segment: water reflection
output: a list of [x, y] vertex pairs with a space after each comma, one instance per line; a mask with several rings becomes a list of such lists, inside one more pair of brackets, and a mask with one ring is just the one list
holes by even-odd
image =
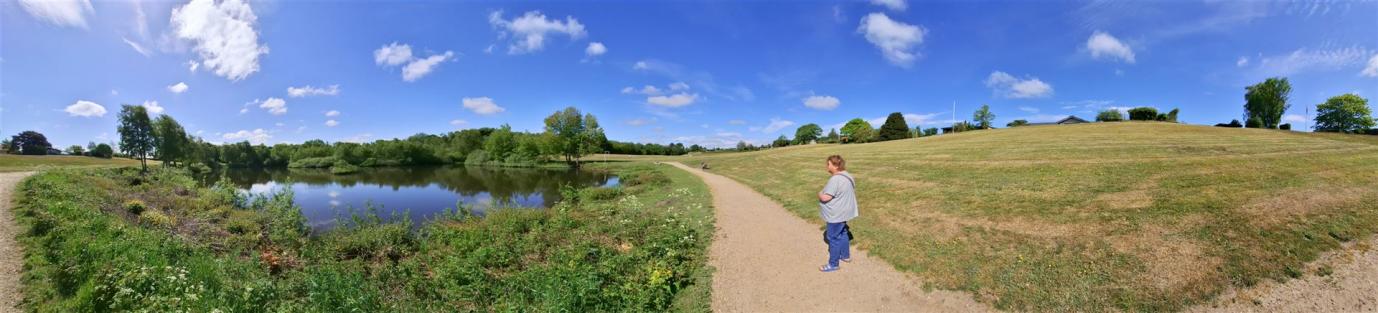
[[606, 173], [573, 170], [466, 167], [442, 167], [370, 168], [348, 175], [335, 175], [326, 170], [312, 169], [229, 169], [202, 177], [203, 183], [211, 183], [223, 176], [236, 186], [254, 193], [268, 192], [290, 187], [295, 194], [295, 200], [315, 230], [325, 230], [335, 226], [337, 218], [346, 218], [351, 211], [359, 211], [371, 206], [384, 216], [407, 213], [414, 222], [425, 221], [429, 216], [461, 203], [480, 213], [495, 206], [541, 208], [549, 207], [560, 200], [560, 187], [567, 184], [578, 186], [606, 186], [618, 184], [617, 178]]

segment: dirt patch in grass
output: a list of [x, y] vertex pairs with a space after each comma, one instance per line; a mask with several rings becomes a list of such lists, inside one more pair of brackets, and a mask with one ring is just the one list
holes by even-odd
[[1281, 224], [1299, 217], [1317, 213], [1322, 213], [1334, 208], [1351, 207], [1359, 203], [1367, 197], [1373, 191], [1365, 188], [1290, 188], [1272, 196], [1258, 199], [1241, 207], [1241, 211], [1251, 217], [1249, 221], [1259, 226], [1272, 226]]
[[1227, 278], [1217, 269], [1224, 261], [1221, 257], [1210, 255], [1200, 243], [1181, 231], [1195, 228], [1208, 222], [1203, 218], [1192, 216], [1178, 221], [1171, 227], [1159, 225], [1144, 225], [1137, 231], [1126, 234], [1108, 237], [1107, 241], [1118, 251], [1134, 256], [1144, 263], [1146, 270], [1138, 274], [1141, 280], [1149, 283], [1148, 285], [1165, 293], [1186, 293], [1195, 297], [1204, 296], [1214, 292], [1212, 286], [1217, 286]]
[[867, 176], [865, 183], [880, 184], [890, 188], [883, 188], [878, 191], [887, 192], [910, 190], [929, 188], [935, 185], [935, 183], [924, 181], [920, 181], [897, 179], [882, 177]]

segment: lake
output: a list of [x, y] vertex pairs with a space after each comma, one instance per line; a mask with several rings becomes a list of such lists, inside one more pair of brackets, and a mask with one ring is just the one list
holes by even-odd
[[[324, 169], [227, 169], [222, 172], [235, 186], [252, 193], [259, 194], [290, 188], [294, 193], [295, 203], [300, 206], [313, 231], [324, 231], [335, 227], [338, 219], [347, 220], [351, 211], [361, 212], [372, 206], [384, 218], [406, 212], [417, 226], [435, 214], [462, 204], [480, 215], [493, 207], [548, 208], [561, 199], [560, 188], [565, 184], [583, 187], [617, 185], [618, 179], [609, 173], [561, 169], [504, 168], [445, 166], [441, 167], [401, 167], [365, 168], [356, 173], [347, 175], [335, 175]], [[212, 184], [222, 173], [214, 172], [201, 179]]]

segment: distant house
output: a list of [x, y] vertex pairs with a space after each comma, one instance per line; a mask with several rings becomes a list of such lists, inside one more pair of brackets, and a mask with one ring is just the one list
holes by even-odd
[[1069, 124], [1090, 123], [1087, 121], [1082, 119], [1075, 116], [1069, 116], [1065, 118], [1055, 122], [1047, 123], [1031, 123], [1028, 125], [1052, 125]]

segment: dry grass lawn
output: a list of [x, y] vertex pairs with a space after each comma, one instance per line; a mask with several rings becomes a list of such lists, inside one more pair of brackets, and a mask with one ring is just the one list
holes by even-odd
[[800, 146], [756, 152], [696, 155], [679, 158], [688, 165], [707, 161], [715, 172], [736, 179], [779, 201], [798, 215], [818, 222], [815, 194], [825, 181], [824, 158], [832, 154], [843, 154], [857, 180], [863, 216], [853, 222], [859, 245], [937, 288], [964, 290], [1001, 309], [1097, 311], [1178, 310], [1210, 299], [1232, 286], [1249, 286], [1266, 279], [1282, 280], [1308, 275], [1303, 265], [1321, 253], [1378, 231], [1378, 137], [1193, 126], [1163, 123], [1099, 123], [990, 130], [869, 144]]

